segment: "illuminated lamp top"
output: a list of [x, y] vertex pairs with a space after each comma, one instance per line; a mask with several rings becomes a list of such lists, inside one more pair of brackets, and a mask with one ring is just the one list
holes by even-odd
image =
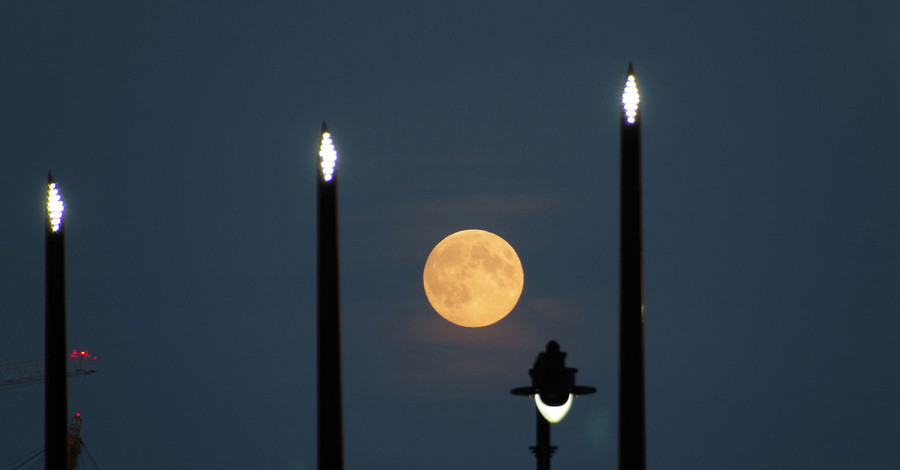
[[330, 134], [323, 126], [322, 138], [319, 155], [321, 159], [321, 170], [323, 179], [326, 183], [332, 181], [334, 175], [337, 158], [337, 153]]
[[637, 119], [638, 113], [639, 95], [634, 74], [629, 74], [627, 78], [625, 87], [623, 92], [622, 99], [623, 109], [625, 114], [626, 120], [628, 124], [634, 124]]
[[47, 209], [52, 232], [58, 232], [61, 227], [64, 208], [64, 204], [59, 193], [56, 183], [52, 181], [48, 183], [48, 200]]

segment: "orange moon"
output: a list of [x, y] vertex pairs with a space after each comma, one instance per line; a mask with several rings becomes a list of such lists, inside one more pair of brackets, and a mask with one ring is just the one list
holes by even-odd
[[451, 323], [466, 327], [483, 327], [497, 322], [509, 314], [517, 303], [524, 285], [524, 275], [521, 263], [514, 249], [501, 237], [483, 230], [469, 229], [451, 234], [436, 245], [427, 258], [423, 275], [424, 290], [429, 302], [436, 312]]

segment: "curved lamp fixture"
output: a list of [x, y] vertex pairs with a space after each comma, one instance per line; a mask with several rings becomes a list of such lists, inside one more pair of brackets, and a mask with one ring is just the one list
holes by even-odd
[[559, 345], [556, 341], [549, 341], [546, 346], [546, 350], [538, 355], [533, 367], [529, 372], [532, 382], [532, 386], [515, 388], [510, 391], [515, 395], [533, 397], [537, 408], [545, 419], [551, 423], [558, 423], [564, 418], [570, 409], [575, 396], [590, 394], [596, 391], [596, 387], [576, 385], [575, 380], [576, 368], [565, 367], [566, 353], [561, 351]]
[[541, 394], [535, 394], [534, 397], [535, 405], [545, 419], [551, 423], [558, 423], [564, 418], [570, 409], [574, 398], [574, 394], [570, 393], [565, 403], [558, 406], [552, 406], [545, 403], [541, 398]]

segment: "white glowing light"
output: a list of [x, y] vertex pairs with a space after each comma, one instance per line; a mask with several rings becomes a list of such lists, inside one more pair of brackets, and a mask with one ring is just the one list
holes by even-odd
[[319, 156], [321, 157], [321, 168], [324, 181], [328, 182], [333, 179], [337, 157], [337, 153], [329, 132], [323, 132]]
[[563, 419], [570, 409], [572, 405], [574, 395], [570, 393], [567, 400], [564, 404], [557, 406], [548, 405], [543, 402], [539, 394], [535, 394], [534, 397], [535, 403], [542, 416], [550, 423], [558, 423]]
[[639, 95], [634, 75], [628, 75], [622, 98], [623, 107], [626, 117], [626, 121], [630, 124], [634, 124], [637, 117], [639, 99]]
[[57, 232], [60, 230], [64, 208], [64, 204], [60, 195], [56, 184], [51, 182], [48, 187], [48, 203], [47, 208], [52, 231]]

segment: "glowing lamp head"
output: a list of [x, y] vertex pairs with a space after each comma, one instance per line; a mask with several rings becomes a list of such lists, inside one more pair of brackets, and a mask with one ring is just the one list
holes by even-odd
[[629, 124], [634, 124], [638, 117], [639, 96], [635, 76], [631, 72], [627, 78], [622, 97], [623, 110], [625, 115], [626, 122]]
[[567, 353], [560, 351], [558, 343], [551, 341], [546, 345], [546, 351], [539, 354], [533, 368], [528, 371], [532, 381], [532, 385], [528, 387], [521, 387], [512, 389], [511, 394], [533, 397], [537, 409], [546, 420], [551, 423], [558, 423], [563, 419], [571, 408], [575, 395], [591, 394], [596, 391], [595, 387], [575, 385], [575, 376], [577, 369], [564, 366]]
[[337, 153], [331, 137], [331, 135], [323, 125], [322, 139], [319, 153], [321, 174], [324, 181], [329, 182], [333, 181], [337, 157]]
[[558, 405], [550, 405], [544, 402], [540, 394], [538, 393], [534, 395], [534, 400], [537, 408], [543, 417], [550, 423], [558, 423], [563, 419], [571, 408], [574, 397], [573, 393], [568, 393], [566, 401]]
[[50, 225], [52, 232], [59, 232], [62, 225], [62, 219], [64, 208], [64, 204], [59, 193], [56, 183], [51, 180], [48, 184], [48, 199], [47, 208]]

